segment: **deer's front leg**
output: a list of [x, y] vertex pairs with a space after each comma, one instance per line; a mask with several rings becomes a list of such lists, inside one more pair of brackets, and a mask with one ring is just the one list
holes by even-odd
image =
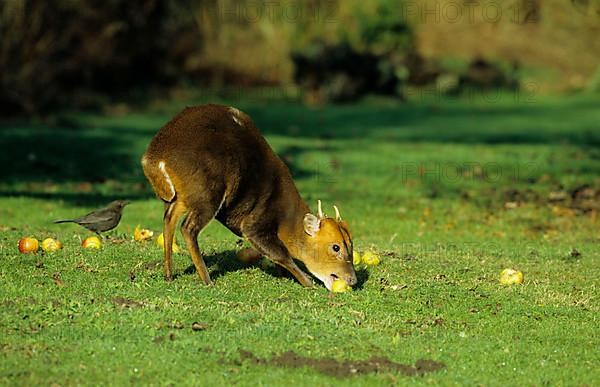
[[305, 287], [313, 287], [313, 280], [303, 271], [297, 266], [291, 257], [287, 249], [281, 241], [276, 235], [271, 235], [259, 234], [257, 235], [247, 235], [248, 239], [255, 248], [274, 263], [286, 269]]

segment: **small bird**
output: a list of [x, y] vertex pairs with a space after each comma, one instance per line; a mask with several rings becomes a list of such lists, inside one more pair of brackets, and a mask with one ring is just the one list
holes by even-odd
[[57, 220], [53, 223], [62, 223], [71, 222], [76, 223], [97, 234], [114, 229], [119, 223], [121, 219], [123, 208], [131, 202], [127, 201], [117, 200], [110, 203], [107, 207], [96, 210], [84, 216], [78, 218]]

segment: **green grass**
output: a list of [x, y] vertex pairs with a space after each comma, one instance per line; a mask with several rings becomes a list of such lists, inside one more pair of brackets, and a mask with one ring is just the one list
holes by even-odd
[[[214, 222], [199, 236], [215, 285], [202, 287], [185, 252], [174, 257], [177, 277], [171, 284], [162, 280], [161, 252], [155, 245], [130, 242], [136, 224], [161, 232], [162, 206], [147, 186], [137, 161], [156, 130], [181, 107], [170, 106], [120, 117], [71, 113], [50, 120], [5, 124], [0, 130], [0, 260], [0, 384], [246, 384], [334, 385], [340, 381], [309, 368], [285, 368], [239, 360], [242, 349], [266, 359], [289, 350], [306, 357], [357, 361], [380, 355], [407, 365], [424, 358], [444, 362], [446, 369], [414, 378], [390, 371], [342, 379], [350, 384], [593, 385], [600, 380], [599, 300], [600, 256], [597, 212], [600, 165], [600, 112], [597, 97], [580, 96], [523, 105], [507, 99], [499, 103], [432, 103], [399, 105], [383, 101], [317, 108], [288, 105], [255, 104], [241, 107], [254, 117], [272, 145], [290, 164], [301, 193], [313, 207], [320, 198], [330, 214], [335, 203], [350, 224], [358, 251], [373, 249], [383, 256], [381, 265], [359, 270], [360, 285], [351, 293], [331, 295], [321, 286], [309, 290], [265, 264], [257, 268], [236, 262], [237, 238]], [[106, 243], [100, 251], [82, 251], [79, 241], [90, 234], [74, 225], [53, 225], [52, 220], [81, 214], [117, 198], [133, 199], [113, 237], [127, 240], [123, 243]], [[19, 237], [58, 237], [66, 247], [54, 254], [23, 255], [15, 248]], [[595, 198], [550, 202], [550, 192], [571, 191], [585, 184], [596, 190]], [[508, 287], [498, 284], [499, 271], [509, 266], [524, 271], [525, 285]], [[135, 301], [131, 307], [120, 307], [115, 296]], [[208, 324], [204, 331], [192, 331], [193, 322]]]

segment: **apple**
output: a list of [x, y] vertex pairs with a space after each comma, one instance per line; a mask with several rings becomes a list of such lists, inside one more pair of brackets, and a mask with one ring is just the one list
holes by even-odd
[[335, 281], [334, 279], [332, 286], [331, 291], [335, 293], [340, 293], [350, 291], [352, 288], [342, 279], [336, 279]]
[[18, 247], [20, 252], [26, 254], [31, 253], [35, 253], [38, 251], [39, 247], [39, 243], [37, 239], [30, 237], [24, 237], [19, 240]]
[[[164, 236], [162, 232], [157, 238], [156, 240], [156, 244], [164, 250]], [[180, 249], [176, 242], [176, 240], [174, 237], [172, 247], [172, 252], [175, 253], [179, 253], [180, 251]]]
[[51, 238], [47, 238], [42, 241], [42, 242], [41, 246], [43, 251], [48, 252], [54, 252], [63, 248], [62, 243], [58, 240]]
[[361, 262], [361, 256], [359, 252], [355, 251], [353, 251], [353, 264], [356, 266], [360, 264]]
[[521, 284], [525, 281], [524, 280], [523, 272], [512, 269], [505, 269], [500, 273], [500, 277], [499, 279], [501, 284], [508, 285], [517, 284]]
[[140, 228], [139, 224], [134, 230], [134, 240], [137, 241], [143, 241], [151, 239], [153, 235], [153, 231], [146, 229], [140, 229]]
[[95, 236], [91, 236], [86, 238], [82, 241], [82, 244], [83, 248], [89, 249], [91, 248], [96, 249], [100, 249], [102, 245], [100, 239]]
[[376, 254], [370, 251], [368, 251], [363, 254], [362, 258], [362, 262], [366, 265], [378, 265], [380, 262], [380, 257]]

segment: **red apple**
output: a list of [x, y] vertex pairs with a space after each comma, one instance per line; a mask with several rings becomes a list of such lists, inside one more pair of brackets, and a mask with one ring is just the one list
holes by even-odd
[[35, 253], [38, 251], [39, 247], [39, 243], [37, 239], [30, 237], [24, 237], [19, 240], [18, 247], [20, 252], [26, 254], [31, 253]]

